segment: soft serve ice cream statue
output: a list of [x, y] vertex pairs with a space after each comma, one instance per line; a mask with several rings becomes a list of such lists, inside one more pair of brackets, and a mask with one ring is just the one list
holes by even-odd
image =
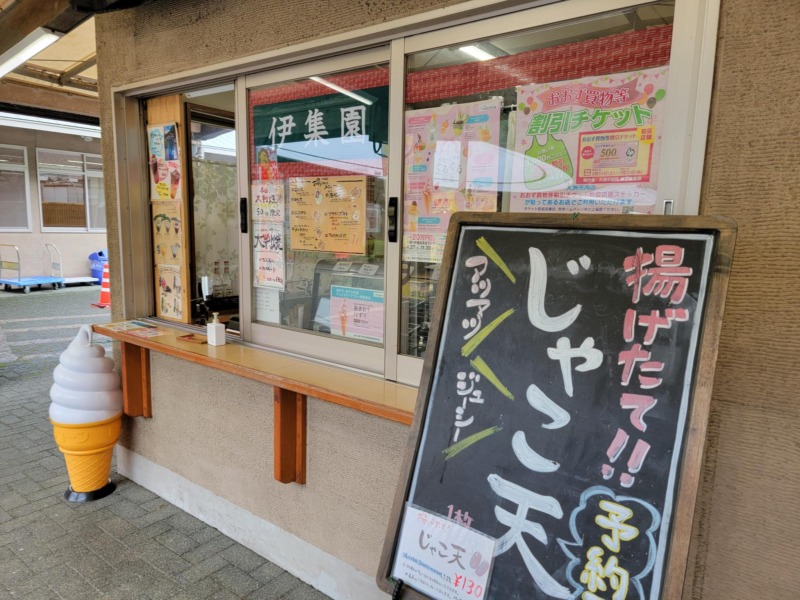
[[92, 331], [90, 325], [84, 325], [66, 350], [60, 355], [59, 364], [53, 372], [54, 383], [50, 391], [51, 401], [49, 416], [54, 428], [54, 436], [60, 451], [64, 453], [71, 484], [65, 496], [68, 500], [82, 502], [102, 498], [114, 491], [115, 486], [109, 479], [113, 449], [119, 436], [123, 403], [119, 376], [114, 370], [114, 361], [105, 355], [105, 350], [102, 346], [91, 343]]

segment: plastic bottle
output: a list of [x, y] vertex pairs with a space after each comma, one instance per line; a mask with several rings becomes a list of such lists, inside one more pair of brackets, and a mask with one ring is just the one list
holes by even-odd
[[223, 289], [222, 282], [220, 274], [220, 261], [214, 261], [214, 266], [211, 284], [212, 297], [221, 297], [223, 294]]
[[214, 312], [212, 321], [207, 324], [207, 342], [209, 345], [218, 346], [225, 345], [226, 341], [225, 334], [225, 325], [219, 322], [218, 317], [219, 313]]
[[222, 287], [222, 295], [225, 297], [229, 297], [233, 295], [232, 279], [230, 275], [229, 268], [229, 261], [223, 261]]

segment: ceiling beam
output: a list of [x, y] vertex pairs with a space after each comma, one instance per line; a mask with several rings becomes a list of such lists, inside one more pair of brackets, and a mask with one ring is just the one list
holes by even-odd
[[77, 78], [71, 78], [67, 83], [61, 84], [61, 75], [41, 68], [23, 65], [13, 70], [15, 74], [65, 87], [98, 93], [98, 87], [96, 83], [82, 80]]
[[[5, 79], [0, 81], [0, 105], [32, 107], [90, 116], [99, 118], [99, 103], [96, 98], [70, 93], [53, 88], [48, 88]], [[2, 110], [13, 110], [7, 107]]]
[[44, 27], [65, 34], [92, 15], [74, 10], [71, 6], [69, 0], [35, 0], [15, 4], [1, 15], [0, 22], [0, 54], [5, 52], [19, 42], [38, 27]]
[[68, 86], [73, 77], [89, 69], [97, 64], [97, 58], [96, 54], [79, 63], [72, 68], [64, 72], [59, 75], [59, 84], [63, 86]]

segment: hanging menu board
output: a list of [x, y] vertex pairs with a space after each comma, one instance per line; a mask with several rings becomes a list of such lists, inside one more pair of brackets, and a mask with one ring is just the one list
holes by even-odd
[[[698, 217], [569, 217], [502, 214], [484, 215], [460, 213], [451, 221], [431, 339], [419, 391], [411, 443], [387, 535], [378, 582], [386, 592], [403, 580], [402, 598], [568, 599], [671, 598], [679, 596], [687, 554], [725, 291], [736, 229], [729, 220]], [[481, 537], [465, 537], [467, 531], [492, 539], [491, 552]]]

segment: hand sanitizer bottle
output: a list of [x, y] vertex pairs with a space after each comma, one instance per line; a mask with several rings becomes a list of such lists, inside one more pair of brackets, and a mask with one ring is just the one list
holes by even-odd
[[215, 346], [220, 346], [226, 344], [225, 329], [225, 325], [218, 320], [218, 312], [213, 312], [213, 320], [207, 324], [207, 344]]

